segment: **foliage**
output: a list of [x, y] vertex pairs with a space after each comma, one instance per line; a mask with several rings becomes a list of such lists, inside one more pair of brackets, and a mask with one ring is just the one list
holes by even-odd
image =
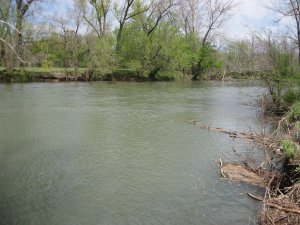
[[220, 62], [218, 62], [215, 56], [215, 52], [216, 53], [212, 46], [208, 44], [206, 44], [202, 46], [193, 54], [192, 59], [192, 72], [193, 78], [191, 79], [195, 80], [199, 79], [199, 76], [201, 76], [210, 68], [216, 68], [220, 67]]
[[86, 62], [85, 66], [88, 68], [95, 70], [96, 69], [101, 69], [101, 73], [103, 74], [107, 74], [112, 72], [117, 66], [117, 60], [116, 55], [112, 47], [112, 39], [106, 38], [108, 39], [92, 39], [91, 41], [93, 44], [93, 50], [92, 48], [86, 58]]
[[297, 148], [295, 144], [296, 143], [294, 143], [290, 140], [283, 140], [282, 143], [281, 142], [283, 148], [285, 157], [288, 159], [293, 158], [296, 153]]
[[300, 102], [298, 102], [293, 105], [288, 113], [287, 117], [289, 122], [294, 122], [300, 120]]
[[293, 61], [293, 57], [291, 54], [287, 53], [278, 53], [277, 60], [276, 58], [275, 65], [275, 69], [279, 74], [280, 76], [284, 77], [291, 76], [294, 74], [294, 70], [293, 65], [294, 65]]
[[[247, 38], [239, 40], [223, 40], [217, 35], [225, 20], [232, 7], [231, 1], [215, 1], [217, 7], [212, 7], [212, 1], [174, 1], [154, 0], [150, 2], [141, 0], [123, 1], [102, 0], [96, 1], [85, 1], [79, 0], [64, 14], [48, 19], [44, 24], [34, 18], [35, 14], [28, 14], [19, 21], [24, 34], [21, 38], [24, 42], [21, 46], [17, 42], [20, 36], [5, 24], [0, 24], [0, 35], [19, 52], [26, 62], [26, 66], [37, 67], [50, 71], [54, 68], [62, 68], [66, 71], [73, 69], [77, 75], [78, 68], [88, 68], [98, 78], [106, 76], [116, 75], [116, 71], [128, 70], [135, 72], [128, 74], [130, 80], [138, 74], [140, 78], [151, 80], [170, 80], [190, 77], [194, 80], [216, 78], [223, 76], [243, 77], [248, 76], [254, 77], [258, 74], [264, 74], [277, 112], [281, 112], [297, 100], [299, 94], [285, 91], [283, 79], [291, 79], [299, 75], [299, 68], [296, 55], [291, 41], [267, 31], [253, 33]], [[20, 64], [13, 52], [7, 53], [3, 43], [0, 47], [1, 60], [0, 65], [11, 68]], [[0, 19], [16, 25], [16, 5], [12, 4], [6, 14], [0, 15]], [[25, 11], [28, 10], [29, 5], [23, 4]], [[36, 0], [30, 8], [40, 3]], [[10, 7], [5, 6], [0, 7], [4, 11]]]
[[122, 48], [118, 55], [119, 65], [122, 68], [126, 68], [137, 71], [143, 76], [147, 76], [149, 80], [172, 80], [175, 78], [173, 74], [182, 73], [189, 65], [188, 60], [187, 45], [183, 36], [178, 33], [178, 28], [172, 26], [168, 23], [161, 23], [161, 29], [154, 30], [150, 35], [142, 29], [142, 23], [138, 20], [134, 20], [133, 22], [124, 28], [122, 42], [121, 41]]

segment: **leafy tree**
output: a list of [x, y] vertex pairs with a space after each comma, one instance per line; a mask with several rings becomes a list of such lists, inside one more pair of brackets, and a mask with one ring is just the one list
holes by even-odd
[[199, 50], [193, 54], [192, 63], [192, 73], [193, 75], [192, 80], [196, 80], [200, 78], [198, 77], [202, 75], [206, 72], [211, 68], [216, 68], [220, 67], [220, 63], [217, 58], [215, 52], [216, 54], [216, 52], [211, 45], [207, 44], [206, 44], [202, 46], [201, 46]]

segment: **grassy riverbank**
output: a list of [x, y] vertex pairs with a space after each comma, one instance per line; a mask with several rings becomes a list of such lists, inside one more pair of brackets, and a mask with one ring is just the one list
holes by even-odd
[[269, 166], [269, 170], [272, 174], [268, 180], [268, 184], [265, 195], [263, 199], [263, 204], [260, 221], [260, 224], [267, 225], [300, 224], [300, 175], [300, 105], [300, 101], [296, 101], [284, 114], [278, 121], [278, 126], [272, 135], [264, 138], [269, 140], [268, 145], [264, 145], [265, 148], [271, 152], [271, 156], [265, 158]]

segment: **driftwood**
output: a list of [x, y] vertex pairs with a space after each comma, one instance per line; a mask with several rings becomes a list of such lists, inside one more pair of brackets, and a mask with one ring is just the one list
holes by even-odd
[[[281, 148], [280, 150], [280, 145], [281, 141], [286, 138], [284, 136], [280, 137], [274, 135], [276, 132], [269, 136], [266, 136], [264, 133], [250, 132], [249, 133], [232, 131], [221, 128], [216, 128], [208, 126], [202, 125], [198, 122], [196, 121], [192, 121], [192, 124], [202, 129], [215, 132], [223, 133], [229, 135], [230, 138], [236, 139], [240, 139], [246, 142], [250, 142], [254, 143], [259, 147], [270, 150], [274, 152], [278, 155], [283, 155]], [[236, 152], [236, 150], [233, 146], [233, 152], [237, 153]], [[267, 159], [270, 163], [271, 163], [269, 159]]]
[[297, 209], [290, 208], [286, 208], [276, 204], [271, 203], [267, 203], [267, 206], [278, 209], [285, 212], [289, 213], [290, 212], [300, 214], [300, 210], [299, 208]]
[[220, 165], [220, 172], [223, 178], [227, 178], [226, 177], [225, 175], [222, 167], [223, 167], [223, 163], [221, 158], [219, 159]]
[[[263, 206], [259, 224], [264, 225], [275, 225], [300, 224], [300, 184], [295, 184], [291, 187], [284, 190], [280, 189], [280, 182], [282, 179], [283, 174], [282, 174], [276, 170], [272, 172], [263, 168], [277, 168], [277, 164], [272, 159], [272, 158], [268, 152], [272, 150], [275, 154], [277, 159], [284, 158], [283, 152], [280, 146], [282, 140], [290, 138], [294, 131], [292, 130], [288, 130], [287, 134], [280, 134], [281, 124], [287, 120], [284, 117], [279, 123], [278, 128], [272, 134], [268, 136], [263, 133], [252, 132], [247, 133], [231, 131], [220, 128], [215, 128], [208, 126], [203, 126], [196, 121], [191, 122], [196, 126], [205, 130], [227, 134], [231, 138], [238, 138], [244, 141], [253, 143], [264, 150], [265, 154], [265, 160], [258, 166], [253, 166], [250, 162], [244, 161], [245, 165], [224, 164], [220, 158], [220, 169], [222, 177], [233, 181], [242, 182], [266, 188], [264, 199], [247, 192], [248, 196], [257, 201], [263, 201]], [[299, 160], [291, 160], [288, 165], [299, 165]], [[236, 149], [233, 147], [232, 151], [236, 154]]]
[[[201, 129], [205, 129], [205, 130], [217, 132], [226, 134], [228, 135], [232, 138], [236, 138], [243, 139], [245, 141], [246, 141], [250, 142], [255, 140], [255, 135], [252, 133], [248, 134], [243, 132], [239, 132], [226, 130], [222, 128], [216, 128], [208, 126], [202, 125], [201, 125], [196, 121], [192, 121], [193, 125], [197, 126]], [[234, 148], [233, 151], [235, 150]]]
[[[300, 184], [296, 184], [291, 187], [287, 188], [283, 192], [278, 189], [271, 191], [270, 186], [266, 189], [266, 193], [264, 201], [264, 206], [262, 214], [260, 223], [266, 225], [272, 224], [278, 225], [293, 224], [300, 224]], [[276, 194], [277, 190], [281, 195]]]
[[248, 196], [258, 201], [263, 201], [262, 197], [253, 195], [254, 194], [248, 193], [247, 194]]

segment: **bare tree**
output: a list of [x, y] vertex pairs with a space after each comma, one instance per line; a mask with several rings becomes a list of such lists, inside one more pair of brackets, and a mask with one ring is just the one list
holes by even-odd
[[205, 11], [207, 12], [206, 16], [206, 20], [204, 23], [204, 30], [202, 38], [202, 45], [206, 44], [210, 36], [215, 30], [220, 29], [228, 17], [229, 13], [232, 9], [234, 5], [232, 0], [206, 0], [206, 2], [204, 6]]
[[180, 4], [181, 11], [181, 15], [183, 22], [183, 26], [185, 35], [187, 36], [192, 33], [199, 33], [198, 25], [199, 26], [200, 26], [201, 14], [202, 16], [200, 9], [200, 1], [196, 0], [182, 0]]
[[89, 19], [85, 12], [83, 15], [83, 17], [86, 21], [94, 30], [97, 34], [99, 38], [103, 38], [106, 34], [108, 25], [107, 17], [111, 7], [112, 1], [110, 0], [87, 0], [87, 2], [92, 8], [93, 13], [95, 13], [94, 17], [92, 14], [92, 18], [95, 18], [96, 21], [94, 23], [93, 19]]
[[276, 2], [278, 4], [274, 3], [275, 7], [267, 7], [270, 9], [276, 12], [281, 16], [280, 18], [276, 20], [277, 22], [281, 21], [284, 17], [292, 18], [294, 22], [294, 26], [290, 28], [290, 32], [289, 37], [293, 40], [297, 47], [298, 51], [298, 60], [300, 65], [300, 0], [281, 0]]
[[202, 1], [194, 0], [182, 0], [181, 3], [181, 15], [183, 22], [183, 29], [186, 36], [193, 36], [197, 37], [201, 39], [201, 45], [205, 45], [210, 39], [213, 36], [214, 32], [220, 29], [226, 21], [229, 16], [229, 14], [233, 7], [235, 6], [232, 0], [206, 0]]
[[140, 13], [139, 17], [143, 27], [143, 29], [147, 34], [147, 36], [151, 36], [150, 35], [159, 25], [159, 24], [163, 19], [163, 18], [167, 16], [170, 11], [170, 9], [176, 5], [175, 1], [173, 0], [152, 0], [152, 1], [149, 5], [149, 9], [145, 15]]

